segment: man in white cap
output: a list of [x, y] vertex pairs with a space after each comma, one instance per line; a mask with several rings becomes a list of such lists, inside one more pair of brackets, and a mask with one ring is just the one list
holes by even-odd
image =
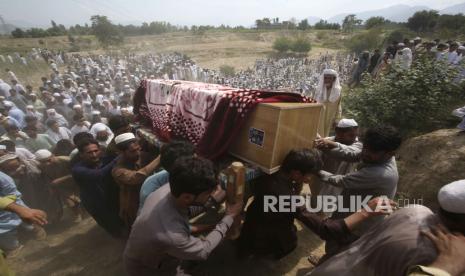
[[99, 123], [102, 123], [106, 125], [108, 124], [108, 122], [107, 118], [101, 117], [101, 112], [97, 110], [93, 110], [95, 111], [92, 111], [92, 117], [91, 121], [92, 125]]
[[68, 140], [72, 140], [72, 138], [71, 131], [67, 128], [59, 125], [59, 124], [56, 120], [50, 119], [46, 123], [48, 128], [46, 132], [46, 133], [51, 139], [55, 144], [59, 141], [64, 139]]
[[457, 54], [458, 54], [456, 58], [453, 63], [455, 65], [460, 65], [462, 63], [463, 57], [465, 54], [465, 46], [459, 46], [457, 50]]
[[37, 111], [33, 105], [27, 105], [26, 108], [26, 115], [29, 116], [37, 117], [38, 121], [42, 121], [44, 115], [43, 114], [43, 113]]
[[319, 135], [323, 137], [327, 137], [332, 127], [334, 127], [334, 123], [340, 118], [341, 114], [341, 92], [342, 88], [339, 79], [338, 74], [335, 70], [329, 69], [325, 69], [321, 75], [319, 81], [317, 89], [313, 97], [317, 102], [324, 105], [321, 114], [318, 131]]
[[[328, 259], [313, 270], [310, 275], [314, 276], [323, 275], [364, 275], [368, 276], [375, 275], [405, 275], [410, 268], [413, 275], [462, 275], [465, 269], [464, 263], [445, 263], [437, 258], [438, 252], [434, 245], [428, 238], [432, 239], [436, 244], [434, 235], [429, 234], [423, 235], [430, 227], [441, 226], [444, 232], [456, 233], [457, 237], [463, 236], [460, 241], [463, 245], [463, 237], [465, 233], [465, 179], [448, 184], [442, 187], [438, 193], [439, 213], [435, 214], [427, 207], [420, 205], [411, 205], [396, 211], [362, 236], [343, 251]], [[428, 274], [428, 268], [420, 267], [429, 265], [434, 268], [444, 270], [451, 274]], [[463, 256], [462, 251], [459, 255]]]
[[81, 221], [81, 215], [80, 200], [78, 196], [78, 187], [73, 178], [71, 172], [70, 158], [65, 156], [55, 156], [48, 150], [42, 149], [35, 152], [36, 159], [39, 163], [39, 167], [46, 182], [53, 190], [57, 192], [63, 202], [72, 210], [74, 217], [74, 221], [77, 222]]
[[64, 116], [56, 112], [56, 110], [52, 108], [53, 109], [49, 109], [46, 111], [47, 115], [47, 120], [54, 120], [58, 123], [60, 127], [68, 127], [68, 122]]
[[90, 123], [84, 119], [86, 118], [80, 114], [76, 114], [75, 116], [74, 114], [73, 120], [75, 124], [71, 129], [71, 135], [74, 139], [74, 137], [77, 133], [84, 132], [88, 132], [90, 131], [89, 126], [90, 128]]
[[[359, 156], [362, 150], [363, 144], [358, 139], [358, 123], [353, 119], [341, 119], [338, 123], [335, 129], [335, 136], [329, 137], [322, 139], [316, 139], [315, 144], [316, 148], [322, 151], [322, 159], [324, 165], [322, 169], [333, 174], [344, 175], [354, 172], [359, 161]], [[338, 196], [342, 191], [343, 188], [325, 184], [317, 179], [311, 186], [312, 188], [312, 195], [327, 195]]]
[[114, 135], [110, 128], [106, 125], [102, 123], [96, 123], [91, 127], [90, 132], [99, 143], [103, 149], [101, 150], [105, 150], [111, 142], [114, 137]]
[[10, 101], [5, 101], [3, 102], [6, 114], [4, 114], [14, 119], [19, 123], [19, 127], [21, 128], [25, 126], [25, 114], [23, 111], [16, 107], [14, 103]]
[[141, 187], [147, 177], [153, 174], [160, 162], [159, 157], [144, 166], [142, 163], [140, 152], [141, 148], [136, 138], [133, 133], [124, 133], [115, 137], [115, 141], [116, 147], [119, 152], [119, 159], [112, 171], [113, 178], [120, 188], [120, 216], [129, 230], [137, 216], [137, 212], [139, 207], [139, 196]]
[[10, 93], [11, 87], [8, 83], [4, 82], [1, 78], [0, 81], [0, 96], [2, 96], [6, 98], [8, 98], [12, 95]]
[[24, 130], [28, 137], [25, 142], [25, 146], [29, 151], [34, 152], [35, 152], [41, 149], [52, 150], [52, 149], [56, 143], [50, 138], [48, 134], [38, 133], [37, 127], [33, 126], [29, 126], [23, 129]]
[[413, 57], [412, 50], [403, 43], [399, 43], [398, 46], [398, 50], [393, 62], [393, 64], [404, 70], [406, 70], [410, 68], [412, 64], [413, 60]]

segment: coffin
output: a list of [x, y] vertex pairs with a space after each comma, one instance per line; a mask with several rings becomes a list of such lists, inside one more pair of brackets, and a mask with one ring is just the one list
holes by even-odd
[[270, 174], [278, 171], [283, 160], [288, 152], [293, 149], [302, 148], [311, 148], [316, 137], [322, 105], [314, 103], [262, 103], [257, 106], [241, 129], [236, 141], [231, 146], [229, 152], [236, 157], [259, 167], [266, 173]]
[[213, 160], [217, 160], [229, 152], [236, 157], [260, 168], [267, 173], [276, 172], [287, 153], [292, 149], [307, 147], [312, 147], [317, 131], [322, 105], [314, 103], [315, 101], [295, 93], [240, 89], [213, 84], [165, 80], [144, 80], [134, 97], [134, 110], [140, 122], [144, 122], [162, 142], [168, 142], [173, 139], [186, 139], [196, 145], [197, 153], [202, 156]]

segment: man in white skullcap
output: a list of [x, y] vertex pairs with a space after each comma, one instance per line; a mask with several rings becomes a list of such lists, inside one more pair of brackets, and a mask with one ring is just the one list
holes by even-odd
[[93, 110], [91, 114], [92, 114], [92, 117], [91, 121], [92, 125], [99, 123], [102, 123], [106, 125], [108, 124], [108, 122], [107, 118], [101, 116], [101, 112], [97, 110]]
[[115, 141], [116, 147], [119, 152], [119, 159], [112, 171], [113, 178], [120, 188], [120, 216], [128, 229], [131, 227], [137, 216], [137, 212], [139, 207], [139, 196], [141, 187], [146, 178], [153, 174], [153, 173], [160, 163], [159, 157], [155, 159], [148, 164], [143, 166], [140, 153], [141, 148], [136, 138], [133, 133], [124, 133], [115, 137]]
[[102, 123], [96, 123], [91, 127], [90, 132], [103, 148], [101, 150], [105, 150], [108, 146], [114, 137], [114, 135], [110, 128], [106, 125]]
[[[359, 162], [359, 158], [363, 145], [358, 139], [358, 123], [353, 119], [341, 119], [335, 128], [335, 136], [329, 137], [322, 139], [316, 139], [315, 144], [316, 148], [322, 151], [322, 159], [324, 165], [322, 169], [333, 174], [345, 175], [355, 171]], [[312, 191], [312, 195], [326, 195], [337, 196], [342, 192], [342, 188], [326, 184], [318, 179], [316, 179], [311, 185]]]
[[61, 128], [62, 127], [68, 127], [68, 122], [64, 116], [58, 113], [57, 113], [55, 109], [51, 108], [51, 109], [46, 110], [47, 116], [47, 121], [50, 120], [55, 120]]
[[325, 69], [322, 74], [321, 73], [317, 89], [313, 97], [317, 102], [323, 104], [323, 108], [320, 117], [318, 132], [320, 136], [325, 137], [329, 136], [330, 129], [334, 127], [334, 123], [341, 117], [341, 92], [342, 88], [339, 79], [338, 74], [335, 70], [329, 69]]
[[452, 113], [455, 116], [463, 120], [461, 122], [458, 126], [457, 124], [457, 128], [463, 131], [465, 131], [465, 106], [454, 110]]
[[46, 182], [52, 189], [57, 192], [61, 199], [73, 213], [75, 222], [79, 222], [81, 219], [81, 215], [80, 200], [78, 196], [79, 193], [77, 185], [72, 177], [71, 171], [70, 158], [65, 156], [55, 156], [48, 150], [43, 149], [35, 152], [36, 159], [39, 163], [39, 167]]
[[393, 62], [393, 64], [398, 66], [400, 68], [406, 70], [410, 68], [412, 64], [413, 60], [413, 57], [412, 50], [403, 43], [399, 43], [398, 46], [398, 50]]
[[[370, 276], [379, 275], [383, 276], [398, 275], [406, 275], [410, 269], [411, 275], [462, 275], [465, 265], [456, 263], [441, 264], [436, 267], [438, 252], [434, 244], [427, 238], [436, 239], [431, 235], [426, 236], [421, 233], [439, 225], [446, 231], [460, 236], [465, 234], [465, 179], [443, 186], [438, 193], [439, 213], [435, 214], [427, 207], [420, 205], [410, 205], [397, 211], [372, 228], [360, 238], [344, 250], [320, 263], [309, 275], [313, 276], [326, 275], [363, 275]], [[442, 274], [431, 273], [435, 269], [441, 269]]]

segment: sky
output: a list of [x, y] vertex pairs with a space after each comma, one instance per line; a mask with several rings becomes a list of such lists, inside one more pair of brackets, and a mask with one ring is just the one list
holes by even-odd
[[434, 9], [442, 9], [446, 7], [465, 2], [465, 0], [395, 0], [387, 1], [365, 0], [233, 0], [121, 0], [0, 0], [0, 15], [8, 22], [17, 21], [26, 22], [39, 26], [50, 26], [50, 20], [55, 20], [58, 24], [71, 25], [89, 23], [90, 16], [95, 14], [106, 15], [114, 22], [124, 24], [157, 21], [166, 21], [176, 25], [218, 25], [222, 24], [234, 26], [238, 25], [251, 26], [257, 18], [270, 17], [278, 17], [282, 20], [287, 20], [291, 18], [302, 19], [310, 16], [314, 16], [326, 19], [341, 13], [358, 12], [383, 8], [398, 4], [427, 6]]

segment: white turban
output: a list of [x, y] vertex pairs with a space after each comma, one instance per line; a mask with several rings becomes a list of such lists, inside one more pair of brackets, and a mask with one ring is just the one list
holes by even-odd
[[134, 140], [136, 139], [133, 133], [124, 133], [115, 137], [115, 143], [116, 145], [129, 141]]
[[[319, 81], [318, 85], [317, 90], [315, 93], [314, 98], [318, 103], [323, 103], [327, 101], [334, 102], [335, 102], [340, 99], [341, 91], [342, 87], [341, 87], [339, 79], [338, 74], [335, 70], [329, 69], [325, 69], [321, 75]], [[329, 96], [329, 99], [327, 99], [327, 95], [326, 88], [324, 81], [324, 76], [326, 75], [330, 75], [335, 76], [335, 79], [332, 86], [331, 92]]]
[[40, 149], [42, 150], [39, 150], [35, 152], [36, 160], [39, 161], [45, 160], [51, 157], [52, 155], [52, 153], [48, 150], [44, 149]]
[[438, 202], [442, 209], [448, 212], [460, 214], [465, 214], [465, 180], [459, 180], [446, 185], [442, 187], [438, 193]]
[[337, 127], [340, 128], [345, 128], [358, 127], [358, 126], [357, 122], [353, 119], [342, 119], [338, 122]]

